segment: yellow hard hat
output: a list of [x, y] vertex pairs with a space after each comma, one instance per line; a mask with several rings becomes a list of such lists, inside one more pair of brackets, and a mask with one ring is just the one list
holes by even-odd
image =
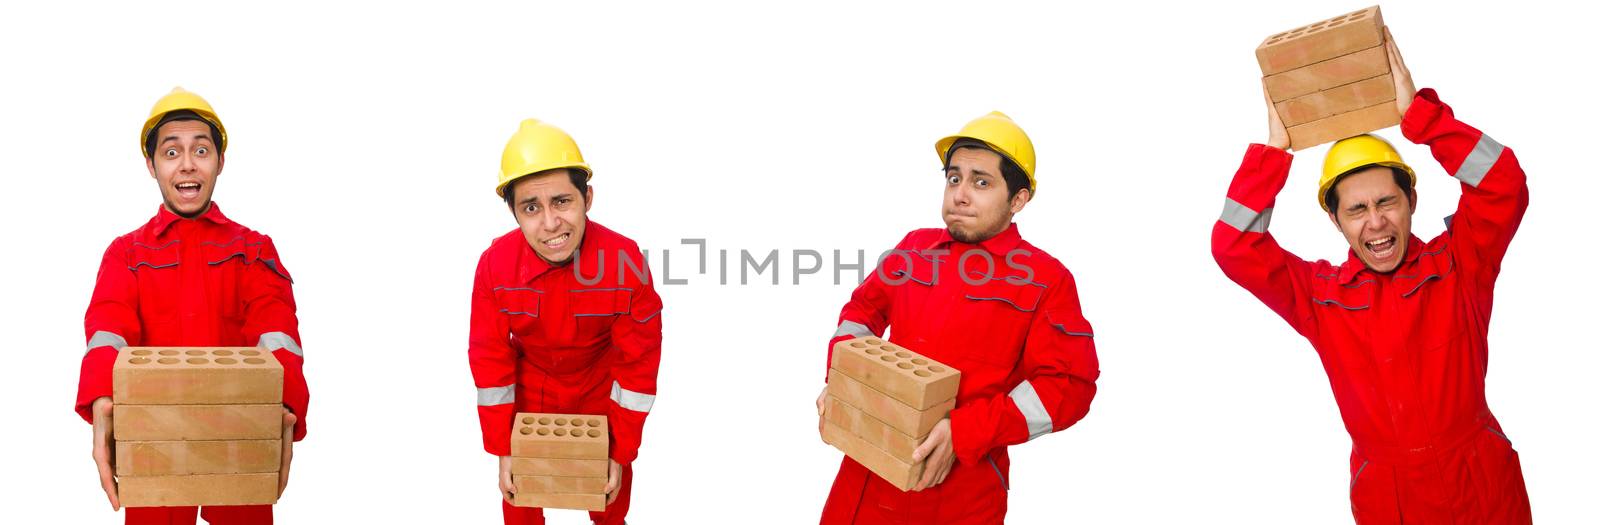
[[218, 146], [219, 152], [225, 152], [228, 142], [226, 130], [210, 104], [203, 97], [176, 86], [171, 92], [158, 100], [151, 110], [150, 114], [144, 124], [139, 138], [141, 151], [148, 160], [150, 153], [145, 147], [150, 135], [163, 117], [172, 112], [188, 110], [196, 114], [216, 128], [220, 142]]
[[532, 118], [523, 120], [518, 130], [506, 144], [502, 157], [501, 168], [496, 193], [504, 198], [504, 188], [511, 182], [524, 176], [554, 169], [575, 169], [583, 171], [587, 179], [592, 177], [592, 172], [572, 137], [558, 127]]
[[1364, 167], [1376, 165], [1402, 169], [1410, 176], [1412, 186], [1415, 187], [1417, 180], [1414, 170], [1405, 163], [1397, 151], [1389, 142], [1375, 135], [1365, 134], [1339, 140], [1331, 146], [1325, 158], [1322, 175], [1319, 182], [1318, 199], [1319, 204], [1325, 211], [1329, 211], [1326, 198], [1327, 193], [1342, 175]]
[[936, 151], [939, 155], [941, 162], [947, 162], [951, 147], [960, 139], [972, 139], [982, 142], [1020, 167], [1028, 178], [1030, 191], [1036, 193], [1035, 167], [1036, 163], [1035, 150], [1027, 134], [1008, 116], [998, 111], [994, 111], [969, 122], [956, 134], [943, 138], [936, 142]]

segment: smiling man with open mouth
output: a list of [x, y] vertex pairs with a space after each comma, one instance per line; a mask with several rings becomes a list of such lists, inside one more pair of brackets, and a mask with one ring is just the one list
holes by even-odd
[[1388, 142], [1369, 134], [1336, 141], [1326, 154], [1317, 200], [1351, 246], [1344, 263], [1308, 262], [1281, 248], [1268, 229], [1276, 195], [1285, 185], [1290, 166], [1289, 135], [1269, 99], [1269, 141], [1251, 145], [1229, 188], [1224, 208], [1212, 231], [1212, 253], [1224, 273], [1263, 302], [1311, 342], [1323, 364], [1352, 443], [1349, 494], [1355, 521], [1361, 525], [1411, 523], [1530, 524], [1530, 509], [1517, 454], [1486, 402], [1487, 335], [1496, 282], [1504, 255], [1529, 203], [1526, 177], [1512, 151], [1458, 119], [1432, 88], [1417, 91], [1391, 37], [1386, 41], [1404, 137], [1429, 147], [1443, 168], [1460, 181], [1461, 195], [1455, 215], [1446, 218], [1447, 230], [1426, 243], [1412, 235], [1416, 174]]
[[[269, 352], [283, 365], [283, 443], [277, 489], [280, 496], [287, 483], [293, 442], [304, 438], [309, 395], [302, 370], [303, 358], [291, 278], [270, 238], [229, 219], [211, 199], [229, 141], [226, 130], [210, 103], [193, 93], [177, 87], [157, 102], [141, 130], [140, 141], [150, 176], [157, 182], [164, 203], [153, 218], [137, 229], [114, 240], [104, 254], [84, 323], [88, 346], [82, 364], [75, 411], [93, 424], [94, 456], [102, 486], [113, 509], [121, 507], [115, 470], [116, 461], [139, 463], [133, 457], [114, 458], [112, 371], [119, 350], [126, 346], [173, 347], [258, 347]], [[271, 504], [192, 507], [129, 507], [125, 515], [127, 524], [195, 523], [197, 515], [213, 525], [267, 524], [274, 518]], [[227, 480], [212, 483], [211, 490], [220, 493], [247, 491]], [[269, 425], [276, 416], [268, 411]]]

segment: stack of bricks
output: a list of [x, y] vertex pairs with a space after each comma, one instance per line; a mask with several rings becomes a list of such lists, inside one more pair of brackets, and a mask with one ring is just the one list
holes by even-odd
[[512, 504], [519, 507], [555, 508], [596, 511], [604, 511], [606, 504], [605, 488], [609, 469], [609, 434], [606, 416], [538, 413], [517, 413], [511, 433], [512, 476], [515, 489]]
[[112, 429], [119, 500], [128, 507], [274, 504], [277, 500], [283, 438], [282, 409], [283, 368], [267, 351], [254, 348], [160, 348], [126, 347], [120, 351], [113, 369], [113, 410]]
[[1291, 149], [1299, 150], [1399, 124], [1402, 116], [1398, 112], [1393, 78], [1385, 47], [1384, 26], [1379, 8], [1375, 6], [1270, 36], [1255, 51], [1265, 80], [1266, 90], [1290, 136]]
[[954, 406], [960, 379], [958, 370], [876, 337], [863, 337], [837, 343], [834, 348], [829, 371], [823, 436], [826, 441], [899, 489], [908, 490], [916, 485], [922, 476], [924, 462], [912, 460], [913, 453], [938, 421], [946, 417]]

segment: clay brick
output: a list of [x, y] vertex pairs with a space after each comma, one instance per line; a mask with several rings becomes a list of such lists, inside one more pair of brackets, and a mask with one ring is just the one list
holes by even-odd
[[566, 477], [544, 476], [520, 476], [514, 475], [513, 479], [516, 494], [529, 493], [552, 494], [605, 494], [606, 477]]
[[116, 441], [115, 471], [118, 476], [162, 476], [204, 474], [233, 474], [278, 472], [281, 464], [282, 439], [260, 440], [198, 441]]
[[513, 457], [511, 471], [513, 475], [529, 475], [575, 477], [599, 477], [603, 478], [608, 475], [609, 465], [607, 460], [599, 459], [576, 459]]
[[960, 374], [957, 370], [909, 350], [875, 337], [862, 337], [837, 343], [833, 350], [831, 367], [918, 410], [925, 410], [955, 397], [959, 389]]
[[918, 410], [871, 388], [835, 369], [829, 369], [829, 383], [827, 389], [829, 394], [873, 417], [895, 429], [918, 438], [925, 436], [939, 420], [945, 417], [954, 406], [955, 402], [953, 398], [926, 410]]
[[513, 506], [598, 511], [605, 510], [606, 495], [580, 494], [551, 494], [529, 493], [516, 493], [512, 502]]
[[1285, 126], [1291, 127], [1372, 106], [1384, 102], [1392, 102], [1396, 98], [1393, 76], [1387, 74], [1380, 76], [1333, 88], [1280, 102], [1276, 105], [1279, 116]]
[[583, 415], [536, 413], [517, 413], [511, 436], [512, 456], [575, 459], [609, 459], [609, 436], [606, 416], [600, 415]]
[[920, 439], [897, 430], [833, 396], [828, 396], [826, 410], [828, 421], [857, 436], [898, 459], [910, 463], [915, 449], [922, 443]]
[[115, 404], [113, 415], [113, 437], [120, 441], [211, 440], [266, 439], [281, 438], [283, 406], [276, 404], [231, 405], [133, 405]]
[[1393, 100], [1358, 110], [1288, 128], [1291, 142], [1291, 149], [1298, 151], [1322, 144], [1392, 126], [1398, 125], [1402, 118]]
[[279, 362], [267, 351], [251, 347], [235, 348], [169, 348], [125, 347], [119, 353], [113, 369], [113, 400], [115, 404], [144, 405], [247, 404], [280, 404], [282, 399], [283, 370]]
[[1263, 75], [1272, 75], [1381, 45], [1383, 41], [1383, 24], [1380, 10], [1377, 5], [1368, 8], [1270, 36], [1257, 48], [1256, 53]]
[[900, 460], [868, 443], [864, 440], [827, 421], [823, 428], [823, 439], [851, 458], [901, 490], [908, 490], [916, 485], [922, 474], [924, 462], [912, 464]]
[[128, 476], [118, 478], [118, 492], [121, 505], [128, 507], [230, 505], [265, 505], [277, 503], [279, 475], [275, 473], [193, 475], [177, 476]]
[[1271, 99], [1275, 103], [1386, 74], [1391, 72], [1385, 48], [1379, 46], [1265, 77], [1266, 88]]

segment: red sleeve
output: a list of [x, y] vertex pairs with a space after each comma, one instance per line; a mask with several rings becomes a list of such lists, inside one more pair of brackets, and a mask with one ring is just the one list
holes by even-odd
[[[630, 273], [626, 277], [632, 284], [631, 302], [628, 313], [616, 316], [613, 322], [611, 334], [618, 356], [612, 367], [613, 380], [608, 418], [612, 438], [610, 455], [611, 459], [623, 465], [631, 464], [637, 457], [645, 421], [654, 403], [657, 390], [657, 376], [661, 354], [662, 336], [662, 300], [654, 289], [647, 264], [642, 266], [645, 275], [642, 280]], [[644, 256], [634, 249], [628, 255], [644, 262]]]
[[245, 318], [242, 333], [246, 341], [257, 340], [257, 345], [272, 352], [284, 368], [283, 405], [298, 417], [293, 434], [297, 442], [306, 436], [309, 393], [303, 371], [304, 354], [301, 346], [291, 277], [281, 260], [270, 238], [262, 235], [260, 249], [255, 258], [246, 268], [241, 285], [240, 297]]
[[[1433, 155], [1443, 168], [1460, 181], [1462, 192], [1456, 213], [1447, 220], [1455, 257], [1462, 270], [1473, 276], [1478, 285], [1476, 293], [1488, 298], [1499, 271], [1500, 264], [1528, 206], [1529, 192], [1525, 174], [1511, 149], [1503, 146], [1480, 131], [1456, 119], [1451, 108], [1439, 100], [1437, 93], [1430, 88], [1419, 91], [1402, 122], [1402, 132], [1412, 142], [1429, 146]], [[1488, 301], [1482, 301], [1485, 315]]]
[[993, 448], [1018, 444], [1070, 427], [1085, 416], [1095, 395], [1099, 369], [1092, 328], [1082, 314], [1075, 282], [1070, 273], [1063, 271], [1063, 278], [1049, 289], [1030, 325], [1019, 365], [1022, 379], [1008, 394], [967, 400], [950, 413], [952, 442], [957, 460], [967, 464], [976, 464]]
[[85, 330], [87, 351], [82, 360], [75, 410], [84, 420], [92, 422], [91, 405], [96, 398], [112, 396], [112, 369], [118, 350], [130, 344], [139, 345], [142, 340], [142, 331], [138, 316], [138, 289], [136, 280], [126, 258], [126, 249], [118, 242], [112, 242], [103, 256], [92, 297], [85, 315]]
[[510, 432], [515, 413], [515, 396], [517, 351], [509, 345], [510, 328], [495, 299], [490, 262], [490, 250], [486, 250], [480, 259], [475, 276], [472, 294], [468, 357], [477, 394], [478, 412], [485, 451], [496, 456], [510, 456]]
[[829, 340], [824, 365], [824, 381], [826, 381], [827, 370], [831, 365], [831, 357], [834, 345], [842, 341], [868, 336], [882, 336], [888, 328], [888, 321], [892, 304], [891, 287], [882, 277], [905, 264], [904, 257], [895, 255], [907, 253], [912, 249], [909, 234], [893, 248], [895, 252], [882, 259], [877, 266], [853, 292], [850, 299], [841, 311], [836, 331]]
[[1220, 268], [1232, 280], [1250, 292], [1288, 322], [1298, 333], [1309, 336], [1313, 328], [1309, 284], [1313, 271], [1312, 265], [1283, 249], [1267, 230], [1277, 195], [1285, 185], [1293, 155], [1282, 150], [1261, 144], [1251, 144], [1230, 185], [1221, 216], [1214, 225], [1212, 235], [1212, 253]]

